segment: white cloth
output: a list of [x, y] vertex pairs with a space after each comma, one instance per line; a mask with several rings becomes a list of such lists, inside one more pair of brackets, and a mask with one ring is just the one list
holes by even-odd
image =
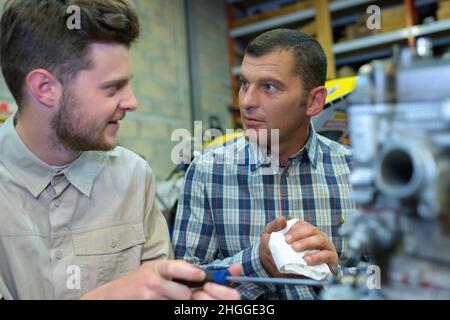
[[327, 264], [324, 263], [316, 266], [308, 266], [303, 257], [304, 255], [319, 251], [317, 250], [308, 250], [300, 252], [296, 252], [285, 240], [285, 234], [293, 225], [299, 221], [298, 219], [287, 220], [287, 227], [280, 231], [271, 233], [269, 241], [269, 247], [275, 263], [280, 273], [286, 273], [302, 275], [315, 280], [322, 280], [332, 273], [331, 272]]

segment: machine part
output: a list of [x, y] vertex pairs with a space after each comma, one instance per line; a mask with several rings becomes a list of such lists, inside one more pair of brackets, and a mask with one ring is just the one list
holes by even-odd
[[340, 232], [347, 240], [348, 255], [354, 260], [360, 258], [359, 268], [367, 267], [367, 261], [381, 272], [379, 290], [368, 292], [368, 283], [357, 280], [364, 272], [353, 275], [354, 282], [337, 278], [325, 292], [322, 297], [360, 299], [381, 297], [385, 299], [448, 299], [450, 294], [450, 92], [447, 87], [450, 82], [450, 59], [431, 58], [432, 52], [431, 43], [425, 39], [418, 39], [417, 52], [402, 52], [398, 60], [375, 61], [360, 68], [355, 91], [350, 98], [349, 117], [354, 164], [350, 179], [353, 186], [352, 196], [358, 208], [349, 215]]

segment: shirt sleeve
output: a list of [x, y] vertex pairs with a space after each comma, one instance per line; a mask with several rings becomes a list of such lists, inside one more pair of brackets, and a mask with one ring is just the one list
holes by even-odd
[[173, 259], [173, 251], [168, 230], [167, 223], [161, 211], [158, 207], [155, 199], [156, 187], [156, 180], [152, 171], [146, 163], [146, 192], [147, 198], [145, 199], [146, 203], [145, 210], [144, 224], [146, 240], [142, 255], [142, 262], [158, 259]]
[[[213, 269], [226, 268], [233, 264], [241, 264], [243, 269], [243, 276], [265, 277], [269, 277], [261, 263], [259, 256], [259, 243], [251, 246], [224, 259], [218, 258], [222, 255], [219, 249], [219, 241], [227, 241], [227, 239], [219, 239], [216, 230], [216, 226], [210, 208], [207, 196], [206, 185], [202, 175], [201, 165], [193, 162], [187, 171], [181, 191], [174, 227], [173, 244], [175, 253], [175, 257], [208, 269]], [[276, 291], [274, 286], [260, 286], [251, 283], [247, 284], [240, 284], [235, 288], [240, 292], [242, 299], [255, 299], [264, 294]]]

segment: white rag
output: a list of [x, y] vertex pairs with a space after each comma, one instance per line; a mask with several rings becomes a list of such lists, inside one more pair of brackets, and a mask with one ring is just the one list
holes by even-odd
[[319, 265], [311, 266], [308, 265], [303, 258], [304, 255], [318, 251], [320, 250], [308, 250], [300, 252], [295, 252], [291, 245], [286, 242], [284, 235], [293, 225], [299, 221], [298, 219], [287, 220], [287, 227], [280, 231], [271, 233], [269, 241], [269, 247], [273, 258], [279, 272], [293, 274], [302, 275], [315, 280], [322, 280], [326, 279], [328, 275], [332, 274], [327, 264], [324, 263]]

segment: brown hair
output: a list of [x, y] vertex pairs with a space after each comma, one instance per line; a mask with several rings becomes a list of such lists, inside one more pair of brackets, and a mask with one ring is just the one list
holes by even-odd
[[[7, 85], [19, 107], [19, 112], [24, 98], [23, 93], [24, 81], [29, 72], [38, 68], [42, 68], [52, 72], [59, 81], [64, 84], [77, 75], [79, 71], [92, 67], [88, 57], [89, 45], [96, 42], [122, 44], [129, 47], [139, 37], [139, 22], [135, 8], [126, 0], [7, 0], [0, 24], [0, 60], [2, 72]], [[74, 5], [80, 9], [80, 29], [68, 28], [68, 20], [74, 13], [67, 8]]]
[[322, 48], [317, 40], [310, 36], [297, 30], [285, 29], [276, 29], [264, 33], [260, 35], [251, 42], [245, 50], [245, 54], [257, 58], [277, 50], [284, 50], [292, 52], [295, 60], [294, 70], [302, 79], [304, 88], [309, 91], [318, 86], [324, 86], [326, 79], [327, 65], [326, 56]]

